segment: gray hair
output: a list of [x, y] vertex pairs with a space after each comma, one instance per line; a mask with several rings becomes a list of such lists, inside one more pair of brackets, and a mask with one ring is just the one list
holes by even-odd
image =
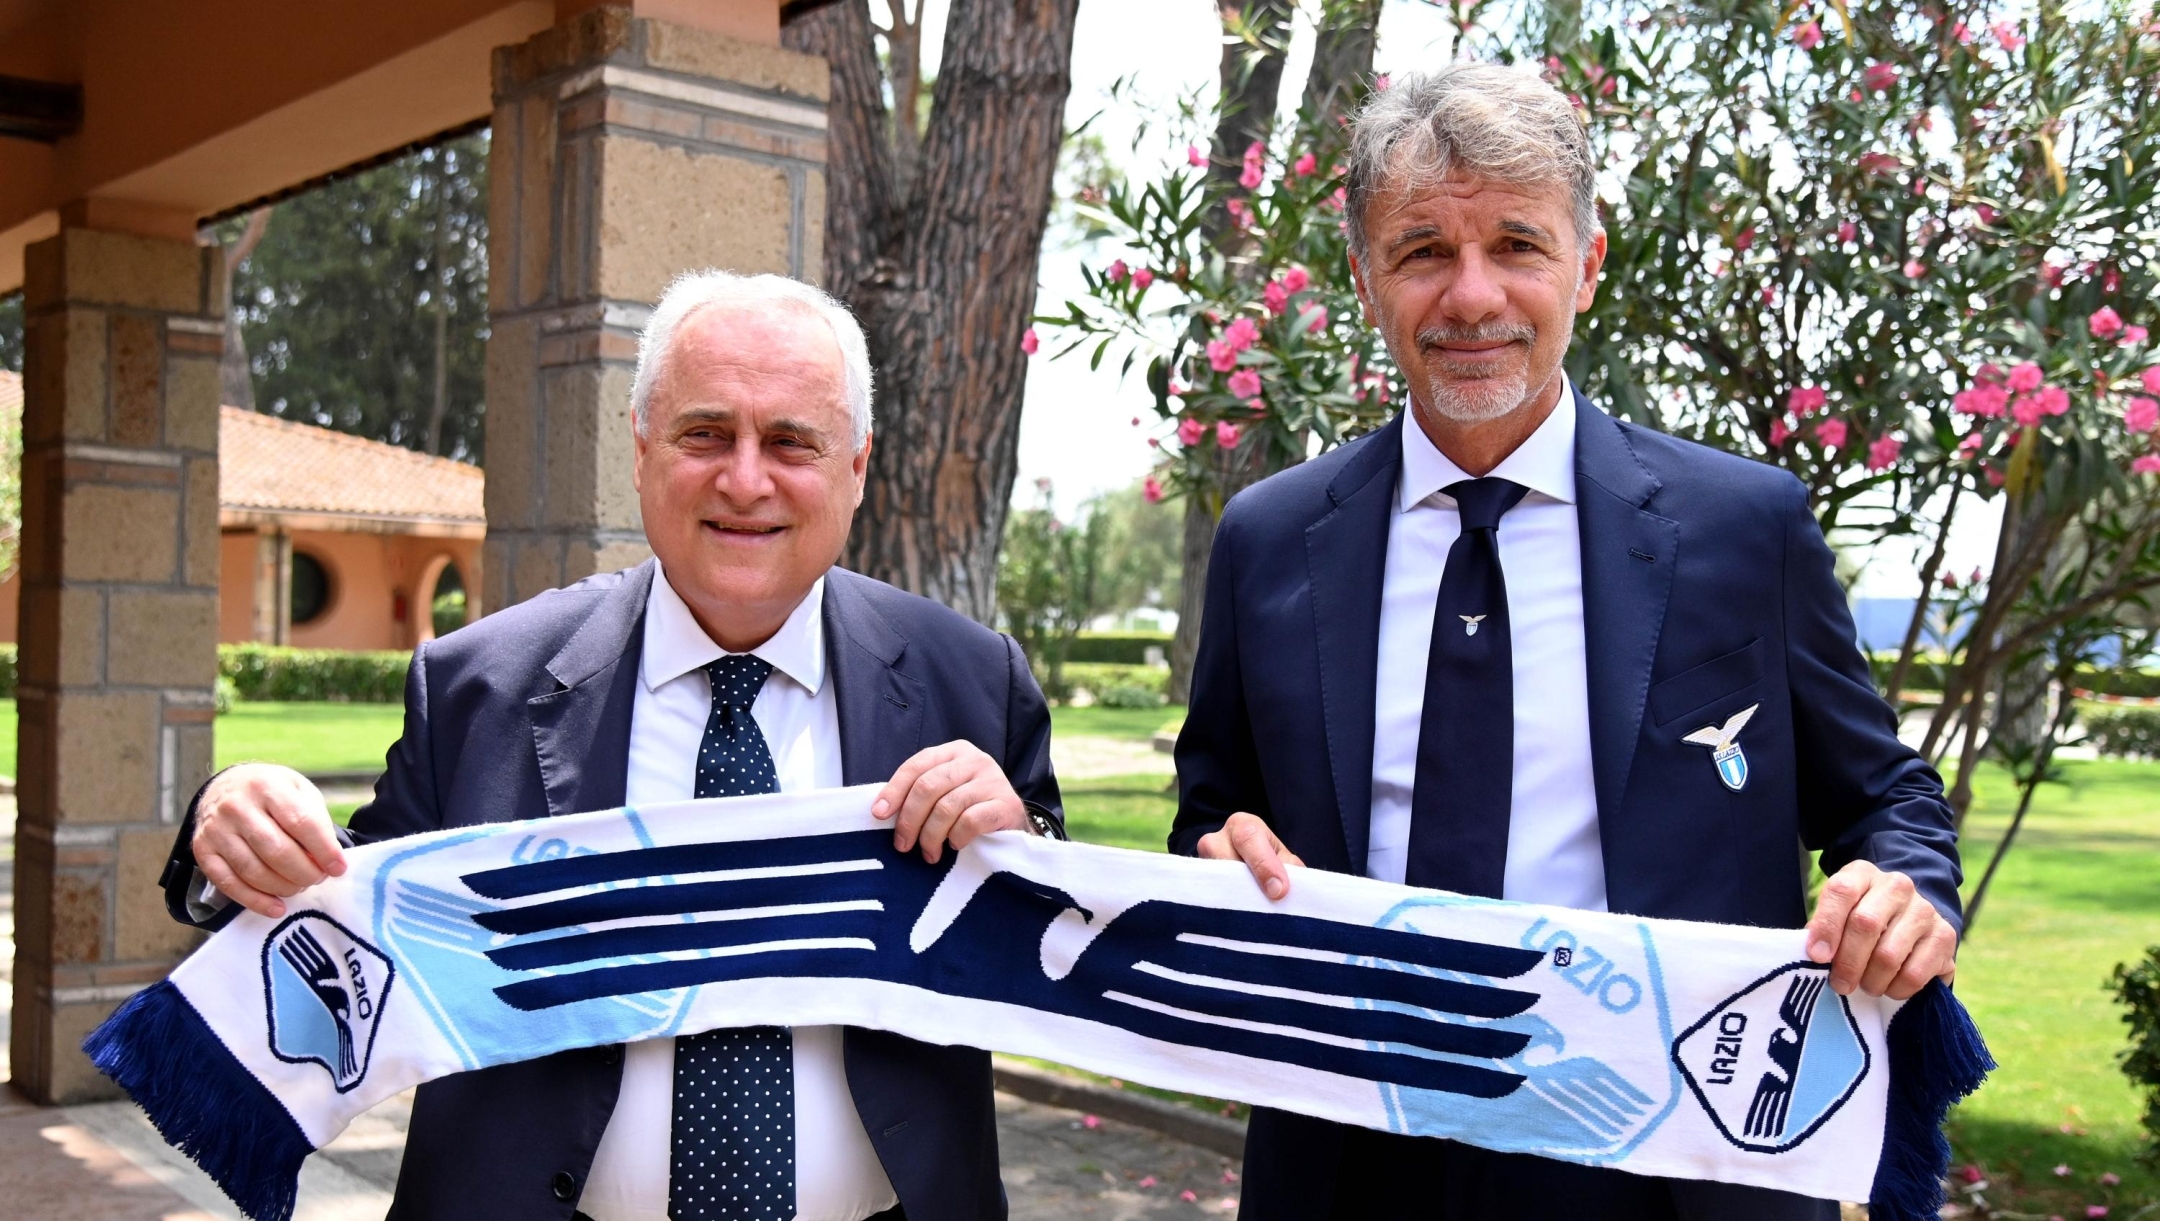
[[1403, 172], [1435, 182], [1459, 174], [1517, 185], [1557, 183], [1570, 187], [1578, 247], [1585, 250], [1599, 228], [1595, 196], [1595, 171], [1584, 123], [1568, 98], [1530, 67], [1461, 62], [1433, 71], [1395, 75], [1389, 87], [1373, 92], [1354, 120], [1348, 169], [1346, 212], [1352, 250], [1362, 258], [1368, 250], [1364, 216], [1373, 198]]
[[650, 400], [655, 385], [663, 378], [676, 330], [689, 316], [709, 305], [767, 305], [804, 310], [824, 319], [831, 328], [842, 354], [845, 394], [851, 418], [852, 446], [859, 451], [872, 427], [873, 376], [863, 329], [846, 305], [812, 285], [774, 274], [746, 276], [723, 270], [708, 269], [681, 274], [669, 284], [640, 335], [638, 359], [631, 394], [634, 424], [640, 436], [646, 434], [650, 419]]

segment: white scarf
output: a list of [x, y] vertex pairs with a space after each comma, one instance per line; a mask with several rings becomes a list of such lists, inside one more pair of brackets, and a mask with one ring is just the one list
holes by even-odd
[[743, 1025], [849, 1025], [1039, 1057], [1154, 1086], [1250, 1102], [1358, 1125], [1654, 1175], [1719, 1180], [1874, 1204], [1877, 1221], [1934, 1216], [1948, 1151], [1938, 1132], [1944, 1110], [1993, 1066], [1963, 1010], [1939, 984], [1907, 1003], [1830, 991], [1825, 968], [1805, 960], [1801, 932], [1711, 925], [1493, 901], [1302, 869], [1285, 901], [1267, 901], [1242, 865], [996, 834], [933, 866], [891, 847], [891, 826], [868, 815], [874, 787], [697, 801], [432, 833], [352, 849], [347, 873], [295, 896], [281, 920], [243, 913], [159, 984], [134, 996], [84, 1043], [88, 1053], [255, 1219], [288, 1218], [301, 1161], [374, 1104], [423, 1080], [571, 1049]]

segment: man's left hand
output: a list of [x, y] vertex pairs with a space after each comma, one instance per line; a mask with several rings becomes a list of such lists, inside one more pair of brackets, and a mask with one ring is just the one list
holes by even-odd
[[871, 811], [877, 819], [896, 818], [894, 847], [904, 853], [920, 843], [924, 860], [935, 865], [947, 844], [956, 852], [981, 835], [1001, 830], [1029, 828], [1026, 809], [997, 761], [968, 741], [955, 741], [922, 750], [905, 762], [876, 798]]
[[1870, 862], [1856, 859], [1826, 882], [1807, 930], [1807, 954], [1813, 962], [1831, 964], [1830, 986], [1840, 995], [1849, 995], [1857, 988], [1865, 993], [1904, 1001], [1914, 995], [1932, 978], [1953, 981], [1958, 935], [1952, 926], [1903, 873], [1882, 871]]

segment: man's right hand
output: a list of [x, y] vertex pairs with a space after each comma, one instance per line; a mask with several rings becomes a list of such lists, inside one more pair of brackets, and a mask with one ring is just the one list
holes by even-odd
[[1303, 866], [1304, 862], [1286, 847], [1262, 819], [1249, 813], [1239, 812], [1231, 814], [1221, 829], [1197, 840], [1197, 854], [1203, 859], [1241, 859], [1249, 868], [1263, 891], [1272, 901], [1287, 896], [1290, 884], [1287, 866]]
[[196, 808], [192, 850], [198, 868], [217, 890], [255, 913], [276, 919], [285, 913], [284, 899], [347, 869], [323, 796], [312, 783], [293, 769], [274, 764], [252, 763], [235, 766], [216, 776], [203, 792]]

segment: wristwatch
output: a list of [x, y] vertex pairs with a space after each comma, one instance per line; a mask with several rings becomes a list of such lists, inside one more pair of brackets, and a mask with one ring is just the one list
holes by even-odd
[[1068, 838], [1060, 824], [1046, 812], [1031, 804], [1023, 806], [1030, 834], [1057, 840], [1064, 840]]

